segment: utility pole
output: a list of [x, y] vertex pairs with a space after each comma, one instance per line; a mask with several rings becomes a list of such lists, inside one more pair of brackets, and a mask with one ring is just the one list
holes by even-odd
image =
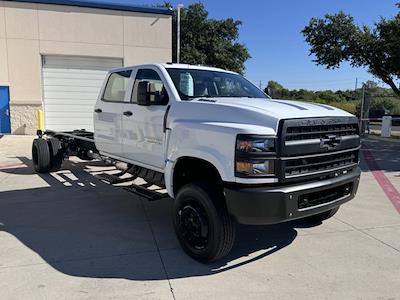
[[180, 10], [185, 6], [182, 4], [178, 4], [177, 7], [177, 63], [180, 63]]
[[262, 87], [262, 81], [260, 79], [259, 84], [259, 88], [261, 91]]
[[365, 132], [364, 121], [364, 112], [365, 94], [365, 85], [363, 82], [362, 87], [362, 92], [361, 105], [360, 110], [359, 127], [361, 135], [362, 136], [364, 136]]
[[356, 76], [355, 87], [355, 92], [357, 89], [358, 79]]

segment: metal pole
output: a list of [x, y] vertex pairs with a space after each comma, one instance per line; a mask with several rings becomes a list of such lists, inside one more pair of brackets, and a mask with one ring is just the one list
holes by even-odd
[[183, 9], [183, 4], [178, 4], [177, 7], [177, 63], [180, 63], [180, 11], [182, 7]]
[[365, 85], [363, 82], [362, 87], [362, 95], [361, 102], [360, 115], [359, 126], [361, 133], [362, 137], [363, 136], [365, 132], [363, 128], [364, 111], [365, 93]]

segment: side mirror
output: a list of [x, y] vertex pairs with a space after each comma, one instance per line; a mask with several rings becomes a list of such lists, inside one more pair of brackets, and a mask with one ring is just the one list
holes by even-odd
[[149, 89], [150, 83], [147, 81], [142, 81], [138, 83], [137, 102], [138, 105], [147, 106], [151, 105], [150, 104], [150, 94]]
[[267, 95], [269, 95], [272, 99], [273, 95], [273, 90], [269, 87], [267, 87], [265, 91], [266, 91]]

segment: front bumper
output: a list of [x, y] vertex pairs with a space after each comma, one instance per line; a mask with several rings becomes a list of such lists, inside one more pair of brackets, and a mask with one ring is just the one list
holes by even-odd
[[339, 177], [324, 180], [278, 187], [261, 187], [227, 188], [224, 189], [228, 211], [239, 223], [253, 225], [273, 224], [301, 218], [317, 214], [339, 206], [355, 197], [358, 187], [361, 170], [357, 167], [353, 171]]

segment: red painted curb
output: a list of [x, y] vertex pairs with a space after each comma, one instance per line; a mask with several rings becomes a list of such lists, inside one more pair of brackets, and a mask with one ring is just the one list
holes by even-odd
[[0, 164], [0, 170], [10, 169], [17, 168], [28, 167], [23, 163], [19, 163], [17, 164]]
[[391, 182], [380, 168], [369, 149], [364, 147], [362, 150], [363, 155], [365, 159], [369, 169], [370, 169], [375, 179], [378, 183], [386, 195], [400, 214], [400, 195], [399, 191], [395, 188]]

